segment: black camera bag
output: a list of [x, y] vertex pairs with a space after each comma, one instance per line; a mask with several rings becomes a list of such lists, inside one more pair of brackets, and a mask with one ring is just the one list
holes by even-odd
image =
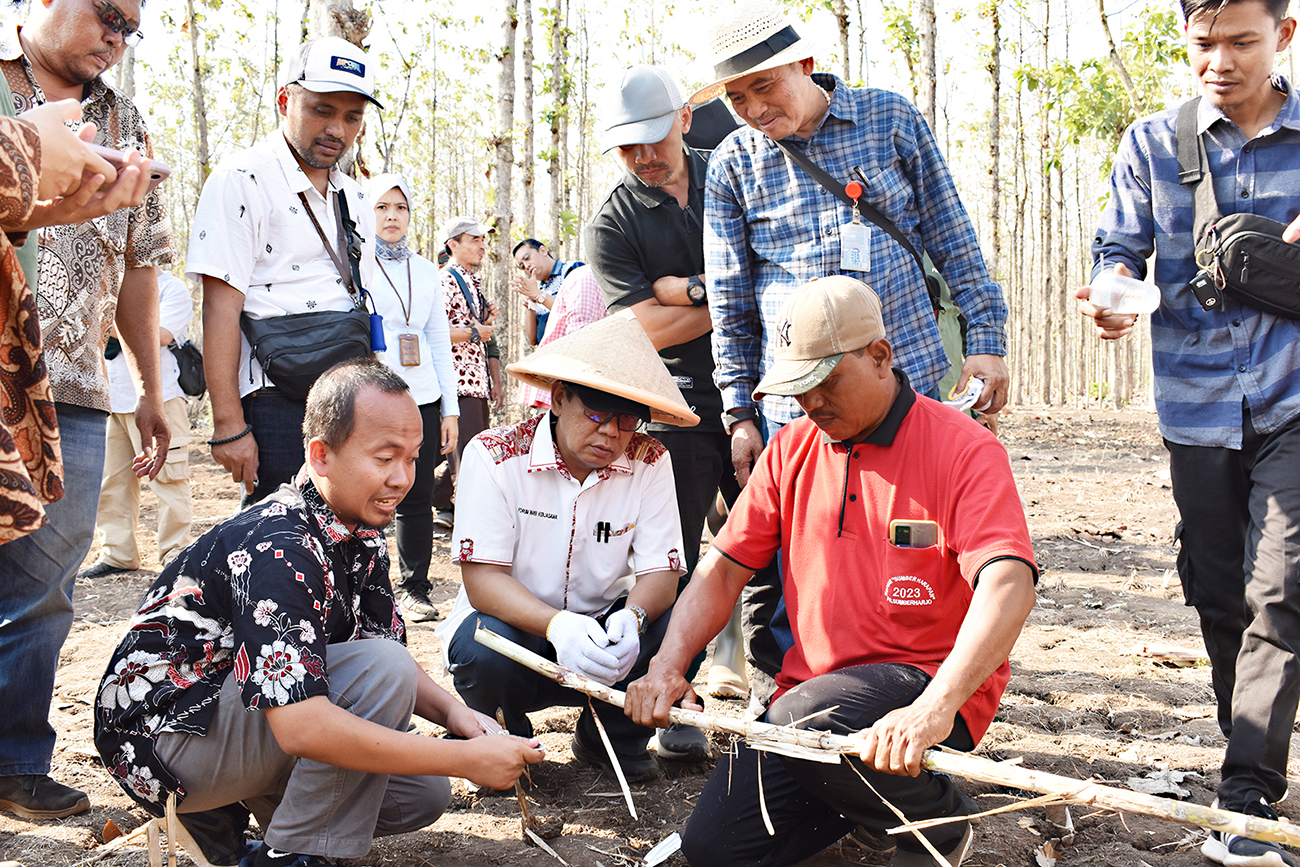
[[1222, 215], [1215, 197], [1203, 140], [1196, 132], [1197, 97], [1180, 107], [1176, 129], [1181, 185], [1195, 184], [1194, 199], [1195, 206], [1194, 231], [1196, 263], [1209, 279], [1193, 280], [1192, 287], [1203, 308], [1208, 311], [1220, 306], [1224, 290], [1257, 309], [1285, 318], [1300, 319], [1300, 244], [1283, 242], [1282, 235], [1288, 224], [1250, 213]]

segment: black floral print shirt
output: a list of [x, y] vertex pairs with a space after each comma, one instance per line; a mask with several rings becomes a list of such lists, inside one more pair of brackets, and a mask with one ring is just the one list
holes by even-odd
[[95, 701], [95, 743], [106, 765], [127, 793], [154, 815], [162, 816], [169, 791], [185, 797], [179, 780], [166, 769], [154, 750], [159, 733], [207, 734], [224, 680], [233, 673], [249, 710], [281, 706], [328, 693], [326, 645], [364, 638], [388, 638], [405, 644], [405, 631], [388, 579], [389, 559], [382, 531], [362, 526], [352, 533], [338, 520], [303, 470], [296, 482], [210, 530], [164, 568], [129, 624], [128, 631], [111, 658]]

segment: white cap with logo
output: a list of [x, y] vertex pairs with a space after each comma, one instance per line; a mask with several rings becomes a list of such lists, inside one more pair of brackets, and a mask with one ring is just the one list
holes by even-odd
[[322, 37], [304, 42], [286, 64], [285, 85], [295, 83], [314, 93], [350, 92], [360, 94], [381, 110], [383, 106], [375, 97], [375, 83], [374, 70], [365, 52], [359, 47], [339, 37]]
[[793, 396], [804, 394], [821, 383], [834, 369], [845, 353], [863, 348], [886, 336], [880, 300], [872, 289], [860, 281], [844, 275], [834, 275], [814, 280], [800, 287], [785, 303], [777, 329], [775, 361], [754, 389], [753, 398], [760, 401], [766, 394]]

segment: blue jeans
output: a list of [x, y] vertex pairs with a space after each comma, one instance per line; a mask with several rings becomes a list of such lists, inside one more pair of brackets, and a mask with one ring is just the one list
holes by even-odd
[[281, 484], [292, 482], [305, 461], [302, 429], [305, 415], [306, 402], [291, 400], [275, 388], [262, 388], [241, 398], [246, 423], [250, 425], [258, 447], [258, 480], [251, 495], [244, 495], [240, 508], [245, 508], [261, 500], [278, 489]]
[[44, 774], [49, 772], [56, 734], [47, 720], [60, 650], [73, 622], [72, 592], [76, 573], [90, 548], [93, 538], [104, 460], [108, 416], [104, 412], [58, 402], [56, 410], [62, 441], [65, 493], [61, 500], [46, 506], [47, 525], [29, 535], [0, 546], [0, 708], [0, 775]]

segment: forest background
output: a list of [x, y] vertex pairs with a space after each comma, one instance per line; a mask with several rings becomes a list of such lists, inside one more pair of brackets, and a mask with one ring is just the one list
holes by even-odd
[[[367, 47], [377, 65], [381, 112], [371, 108], [354, 153], [356, 177], [392, 170], [404, 174], [414, 190], [410, 239], [414, 248], [433, 259], [436, 228], [452, 214], [475, 215], [499, 227], [484, 267], [488, 288], [507, 320], [503, 352], [507, 362], [524, 354], [522, 300], [509, 291], [510, 249], [520, 238], [539, 237], [561, 259], [583, 259], [581, 228], [599, 206], [621, 169], [599, 151], [598, 120], [601, 91], [629, 63], [662, 64], [673, 70], [688, 93], [711, 80], [704, 26], [721, 3], [668, 2], [610, 5], [596, 0], [243, 0], [150, 0], [142, 10], [144, 40], [107, 76], [145, 111], [158, 156], [174, 168], [165, 189], [182, 256], [202, 183], [221, 159], [271, 133], [279, 123], [272, 103], [284, 58], [307, 36], [338, 35]], [[1102, 344], [1084, 326], [1071, 293], [1089, 271], [1088, 245], [1104, 200], [1111, 157], [1127, 124], [1195, 94], [1174, 0], [781, 0], [804, 32], [824, 44], [817, 66], [854, 83], [895, 90], [914, 100], [935, 131], [979, 234], [989, 269], [1004, 287], [1011, 312], [1008, 328], [1013, 403], [1085, 406], [1149, 401], [1150, 355], [1146, 325], [1127, 340]], [[1279, 59], [1280, 71], [1294, 82], [1294, 59], [1290, 50]], [[9, 5], [5, 22], [23, 14], [21, 5]]]

